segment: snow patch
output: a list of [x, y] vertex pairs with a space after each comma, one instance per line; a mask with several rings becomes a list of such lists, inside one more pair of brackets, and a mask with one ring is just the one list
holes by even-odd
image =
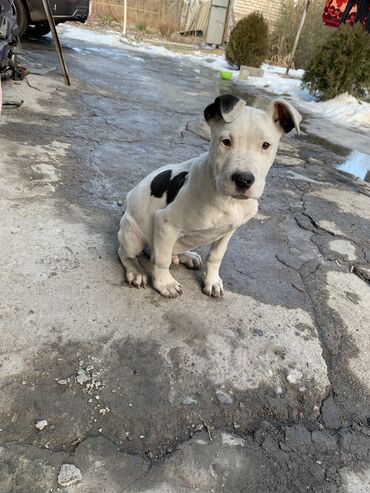
[[264, 71], [264, 77], [251, 77], [245, 81], [239, 81], [240, 84], [251, 85], [262, 88], [269, 92], [283, 96], [290, 96], [305, 101], [313, 101], [313, 97], [309, 93], [307, 89], [302, 88], [302, 82], [303, 70], [296, 70], [290, 71], [290, 77], [285, 76], [285, 68], [265, 64], [261, 66]]
[[358, 126], [360, 125], [370, 127], [370, 104], [359, 100], [347, 93], [344, 93], [330, 100], [323, 102], [313, 102], [313, 101], [306, 103], [306, 108], [315, 113], [323, 114], [330, 119], [343, 121], [352, 125], [353, 126]]

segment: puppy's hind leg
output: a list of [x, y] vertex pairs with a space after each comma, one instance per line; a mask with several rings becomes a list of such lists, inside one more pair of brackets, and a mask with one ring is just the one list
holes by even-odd
[[145, 245], [145, 243], [138, 235], [130, 224], [127, 218], [123, 215], [118, 236], [119, 244], [118, 255], [125, 269], [126, 279], [129, 284], [138, 288], [141, 287], [146, 287], [147, 283], [147, 276], [144, 270], [139, 263], [137, 257], [142, 251]]
[[180, 263], [184, 265], [189, 269], [200, 269], [202, 265], [202, 260], [200, 256], [200, 255], [195, 252], [191, 251], [186, 251], [186, 252], [177, 256], [178, 258], [179, 263]]

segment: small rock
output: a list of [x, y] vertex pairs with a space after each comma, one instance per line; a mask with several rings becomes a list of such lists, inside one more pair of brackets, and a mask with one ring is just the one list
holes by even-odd
[[288, 374], [286, 378], [289, 383], [293, 384], [297, 384], [302, 378], [302, 373], [300, 370], [296, 369], [295, 369], [290, 373]]
[[233, 403], [233, 398], [227, 393], [223, 391], [219, 390], [216, 393], [217, 398], [221, 404], [226, 405], [232, 405]]
[[283, 388], [281, 386], [277, 386], [275, 389], [275, 394], [280, 395], [283, 393]]
[[340, 413], [335, 401], [332, 395], [329, 395], [325, 400], [322, 405], [321, 412], [321, 416], [323, 423], [327, 428], [332, 429], [338, 429], [342, 426]]
[[77, 373], [78, 373], [77, 377], [76, 378], [77, 382], [81, 384], [82, 385], [88, 381], [89, 381], [91, 377], [89, 375], [84, 369], [80, 368]]
[[183, 405], [191, 405], [199, 403], [196, 401], [198, 400], [196, 400], [191, 397], [186, 397], [182, 402]]
[[287, 447], [291, 450], [295, 450], [299, 447], [305, 447], [311, 443], [311, 433], [302, 425], [294, 425], [286, 428], [285, 432], [286, 442]]
[[47, 420], [45, 419], [37, 421], [36, 425], [35, 425], [38, 430], [43, 430], [48, 424]]
[[105, 407], [107, 408], [101, 408], [99, 411], [99, 413], [103, 415], [103, 416], [107, 414], [109, 411], [110, 413], [110, 411], [109, 407]]
[[323, 162], [316, 158], [311, 157], [307, 159], [310, 164], [322, 165], [323, 163]]
[[123, 201], [122, 200], [118, 200], [117, 203], [118, 206], [122, 206], [123, 205]]
[[233, 424], [234, 429], [238, 429], [242, 426], [241, 425], [235, 422]]
[[69, 486], [76, 483], [77, 482], [81, 481], [82, 477], [80, 470], [74, 465], [72, 464], [63, 464], [58, 475], [58, 483], [62, 486], [64, 487]]
[[57, 380], [57, 383], [60, 385], [65, 385], [69, 382], [68, 381], [67, 379], [61, 379]]
[[322, 452], [333, 451], [337, 449], [337, 441], [334, 434], [333, 435], [329, 432], [324, 430], [325, 431], [312, 431], [312, 440], [317, 450], [322, 453]]

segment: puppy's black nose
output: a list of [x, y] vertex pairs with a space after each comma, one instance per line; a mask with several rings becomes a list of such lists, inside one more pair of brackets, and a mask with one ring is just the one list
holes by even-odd
[[232, 181], [234, 181], [237, 187], [240, 191], [244, 191], [250, 188], [253, 184], [255, 180], [255, 178], [253, 174], [249, 172], [235, 172], [231, 177]]

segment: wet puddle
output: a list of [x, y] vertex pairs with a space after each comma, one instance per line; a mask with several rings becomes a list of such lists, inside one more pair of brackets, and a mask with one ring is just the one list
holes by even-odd
[[337, 169], [346, 173], [350, 174], [358, 179], [363, 180], [370, 182], [370, 155], [366, 154], [356, 151], [352, 151], [347, 158], [343, 163], [336, 166]]

